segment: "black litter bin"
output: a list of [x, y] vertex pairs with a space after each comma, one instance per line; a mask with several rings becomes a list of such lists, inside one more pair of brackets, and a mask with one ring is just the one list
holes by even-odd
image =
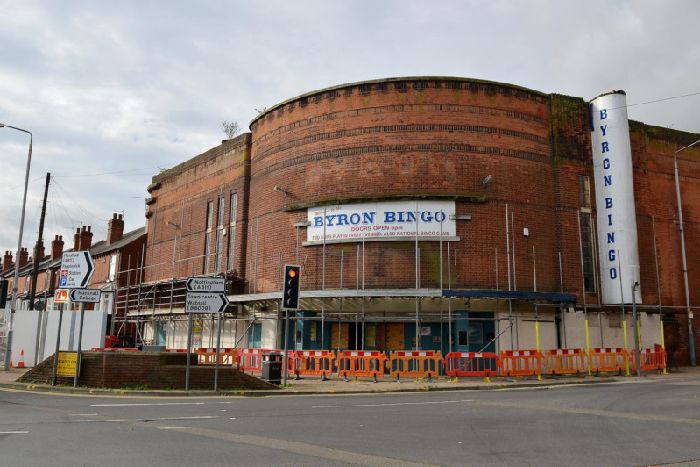
[[263, 354], [262, 358], [261, 379], [273, 384], [281, 385], [282, 367], [282, 361], [283, 357], [282, 354], [276, 353]]

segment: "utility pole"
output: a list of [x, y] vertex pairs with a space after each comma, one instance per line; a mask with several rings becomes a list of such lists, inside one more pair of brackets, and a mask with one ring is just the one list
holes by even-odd
[[51, 174], [47, 172], [46, 177], [46, 181], [39, 226], [38, 239], [33, 254], [33, 260], [34, 258], [31, 280], [31, 286], [29, 300], [29, 309], [34, 311], [34, 305], [36, 290], [36, 283], [37, 281], [39, 264], [43, 258], [39, 258], [40, 252], [40, 248], [43, 243], [43, 232], [46, 213], [46, 209], [48, 190], [51, 178]]
[[691, 366], [696, 366], [695, 341], [693, 332], [692, 319], [693, 315], [691, 311], [688, 280], [688, 275], [684, 234], [683, 214], [678, 166], [677, 155], [682, 151], [698, 144], [700, 139], [688, 145], [681, 148], [674, 152], [674, 176], [678, 215], [679, 227], [681, 243], [682, 269], [684, 284], [685, 299], [688, 327], [688, 344], [689, 358]]

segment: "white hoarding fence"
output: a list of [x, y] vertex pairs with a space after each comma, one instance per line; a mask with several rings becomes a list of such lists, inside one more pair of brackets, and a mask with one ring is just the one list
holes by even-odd
[[[599, 247], [599, 262], [601, 274], [602, 302], [606, 304], [632, 303], [632, 281], [639, 281], [639, 258], [633, 182], [633, 171], [625, 92], [615, 91], [600, 96], [591, 101], [591, 114], [592, 132], [591, 139], [595, 181], [597, 217], [597, 235]], [[637, 304], [641, 303], [641, 293], [638, 287], [635, 299]]]
[[416, 237], [416, 228], [422, 241], [427, 239], [437, 241], [443, 238], [456, 236], [455, 215], [455, 201], [425, 200], [427, 201], [394, 201], [321, 206], [309, 208], [307, 213], [309, 225], [307, 231], [307, 243], [340, 242], [352, 242], [363, 238], [384, 240], [405, 237]]

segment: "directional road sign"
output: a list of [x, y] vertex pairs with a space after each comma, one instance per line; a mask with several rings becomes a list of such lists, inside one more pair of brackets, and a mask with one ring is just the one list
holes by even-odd
[[70, 289], [86, 288], [94, 271], [94, 263], [90, 254], [88, 251], [74, 251], [72, 252], [64, 252], [62, 256], [59, 283], [59, 288]]
[[96, 303], [100, 302], [101, 293], [100, 289], [72, 289], [70, 295], [71, 302]]
[[187, 292], [225, 292], [225, 279], [216, 277], [188, 277], [186, 284]]
[[228, 299], [224, 293], [188, 293], [186, 296], [185, 312], [190, 313], [220, 313], [225, 310], [229, 303]]

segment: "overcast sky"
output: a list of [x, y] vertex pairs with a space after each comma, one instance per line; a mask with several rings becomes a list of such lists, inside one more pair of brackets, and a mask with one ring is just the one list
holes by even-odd
[[[36, 240], [45, 172], [53, 173], [45, 232], [46, 244], [58, 232], [72, 247], [72, 230], [82, 223], [92, 225], [96, 241], [105, 238], [107, 221], [113, 212], [124, 212], [127, 230], [143, 226], [145, 189], [158, 170], [170, 167], [221, 143], [221, 120], [237, 120], [245, 129], [258, 110], [305, 92], [342, 83], [395, 76], [444, 75], [487, 79], [589, 99], [612, 89], [626, 89], [629, 105], [700, 92], [700, 1], [678, 1], [351, 1], [76, 1], [46, 2], [0, 0], [0, 122], [28, 129], [35, 134], [24, 243], [30, 250]], [[27, 135], [0, 127], [0, 250], [16, 250], [28, 141]], [[630, 119], [700, 133], [700, 94], [629, 108]]]

